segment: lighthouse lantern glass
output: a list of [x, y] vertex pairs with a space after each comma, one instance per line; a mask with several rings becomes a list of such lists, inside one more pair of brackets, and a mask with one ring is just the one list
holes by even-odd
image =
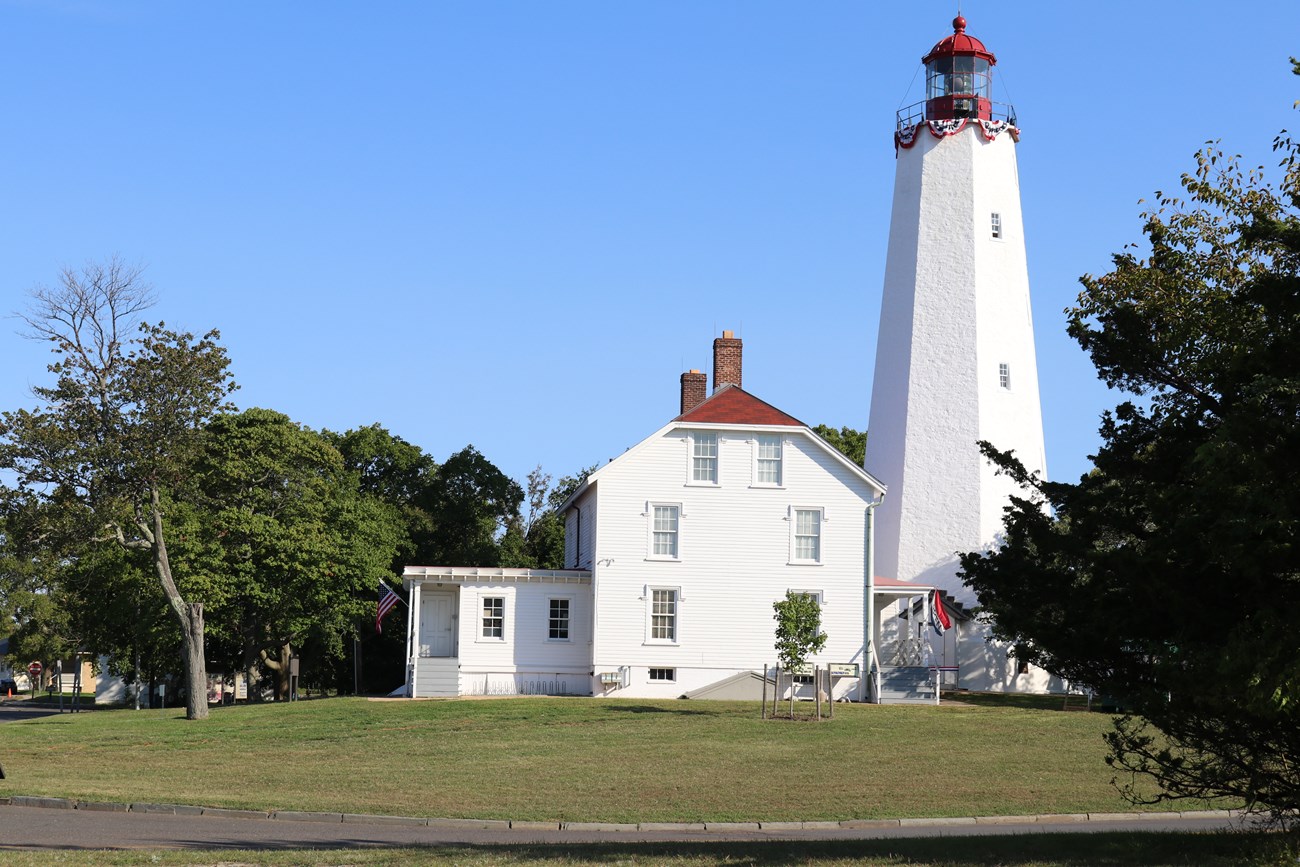
[[927, 99], [958, 96], [966, 96], [987, 99], [991, 98], [990, 63], [983, 58], [968, 56], [947, 56], [934, 59], [927, 66]]

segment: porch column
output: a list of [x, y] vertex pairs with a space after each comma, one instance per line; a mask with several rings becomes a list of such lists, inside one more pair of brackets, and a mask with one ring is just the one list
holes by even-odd
[[406, 653], [408, 685], [407, 693], [409, 698], [417, 697], [416, 693], [419, 623], [421, 612], [421, 593], [422, 583], [418, 581], [413, 581], [410, 589], [408, 607], [408, 624]]

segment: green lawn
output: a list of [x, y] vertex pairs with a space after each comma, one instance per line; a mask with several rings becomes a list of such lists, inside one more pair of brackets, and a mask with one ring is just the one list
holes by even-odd
[[681, 701], [520, 698], [507, 700], [387, 702], [345, 699], [214, 709], [208, 722], [186, 722], [177, 711], [100, 711], [6, 724], [2, 794], [49, 795], [95, 800], [165, 802], [231, 807], [528, 820], [645, 821], [810, 820], [1131, 810], [1111, 786], [1112, 772], [1103, 762], [1107, 715], [952, 702], [937, 706], [838, 705], [834, 721], [762, 721], [756, 703]]

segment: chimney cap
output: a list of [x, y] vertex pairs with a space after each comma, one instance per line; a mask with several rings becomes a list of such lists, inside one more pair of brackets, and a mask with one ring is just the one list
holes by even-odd
[[722, 335], [723, 339], [734, 339], [734, 332], [731, 330], [723, 330]]

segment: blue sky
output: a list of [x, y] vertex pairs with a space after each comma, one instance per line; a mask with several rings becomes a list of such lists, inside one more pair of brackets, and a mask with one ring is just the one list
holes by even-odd
[[[745, 388], [806, 422], [866, 427], [892, 187], [894, 110], [920, 97], [919, 57], [950, 31], [955, 2], [577, 2], [203, 3], [0, 0], [0, 65], [6, 133], [0, 138], [0, 312], [19, 310], [33, 285], [54, 282], [61, 267], [114, 254], [143, 263], [162, 300], [149, 317], [198, 331], [219, 327], [233, 359], [239, 405], [272, 407], [311, 427], [341, 430], [378, 422], [441, 460], [470, 442], [516, 479], [539, 463], [557, 476], [616, 456], [677, 414], [679, 373], [711, 367], [711, 338], [730, 328], [745, 340]], [[964, 2], [970, 30], [998, 56], [996, 98], [1015, 103], [1024, 135], [1018, 148], [1050, 475], [1065, 480], [1086, 471], [1100, 412], [1115, 402], [1062, 329], [1081, 274], [1106, 270], [1111, 253], [1140, 238], [1139, 199], [1174, 186], [1206, 139], [1270, 168], [1272, 135], [1297, 121], [1287, 55], [1298, 54], [1295, 2]], [[29, 385], [45, 380], [46, 347], [19, 338], [15, 320], [0, 322], [0, 409], [30, 405]]]

